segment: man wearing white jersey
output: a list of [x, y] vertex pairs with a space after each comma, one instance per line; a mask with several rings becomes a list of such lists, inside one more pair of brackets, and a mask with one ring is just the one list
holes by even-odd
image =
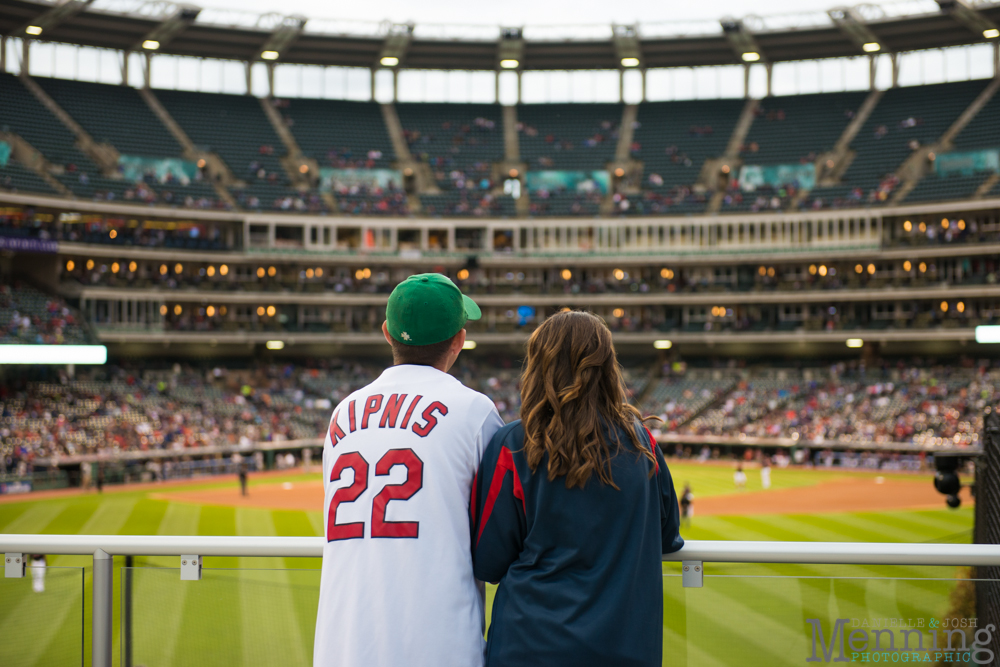
[[490, 399], [468, 388], [447, 373], [464, 347], [466, 321], [481, 318], [480, 308], [444, 275], [420, 274], [399, 283], [389, 298], [383, 332], [392, 347], [394, 364], [369, 385], [349, 395], [335, 408], [325, 443], [323, 456], [326, 538], [314, 650], [315, 667], [480, 667], [483, 663], [483, 601], [473, 575], [471, 553], [472, 498], [476, 473], [485, 447], [503, 423]]

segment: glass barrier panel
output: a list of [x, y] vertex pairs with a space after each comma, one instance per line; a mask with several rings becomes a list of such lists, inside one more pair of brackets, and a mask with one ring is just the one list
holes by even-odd
[[178, 568], [135, 567], [122, 569], [121, 602], [121, 637], [122, 665], [141, 665], [145, 667], [254, 665], [311, 666], [320, 581], [320, 569], [203, 569], [200, 581], [181, 581]]
[[82, 666], [84, 656], [84, 569], [80, 567], [65, 567], [37, 565], [30, 558], [24, 578], [0, 578], [0, 665], [7, 667], [60, 666]]
[[1000, 581], [976, 579], [968, 568], [943, 568], [878, 566], [732, 565], [707, 563], [703, 588], [683, 588], [677, 565], [664, 565], [664, 665], [675, 667], [769, 667], [850, 662], [854, 663], [999, 664], [988, 648], [996, 631], [981, 627], [976, 617], [975, 596], [977, 588], [997, 587]]

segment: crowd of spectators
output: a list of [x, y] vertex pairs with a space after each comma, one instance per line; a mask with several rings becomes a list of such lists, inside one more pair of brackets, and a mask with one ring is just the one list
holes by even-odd
[[[718, 446], [734, 446], [719, 438], [794, 443], [796, 450], [813, 450], [814, 456], [780, 450], [781, 462], [907, 469], [915, 465], [904, 448], [916, 446], [932, 452], [942, 447], [978, 447], [984, 407], [996, 403], [1000, 368], [981, 365], [936, 366], [917, 363], [871, 369], [859, 363], [780, 371], [738, 369], [665, 371], [665, 376], [653, 380], [647, 364], [624, 368], [627, 393], [644, 414], [661, 418], [649, 423], [655, 435], [704, 436], [704, 446], [677, 446], [677, 455], [718, 459]], [[128, 451], [167, 450], [183, 457], [207, 446], [251, 447], [255, 443], [323, 438], [333, 407], [349, 393], [370, 382], [381, 370], [384, 360], [329, 360], [312, 365], [261, 364], [240, 368], [138, 365], [79, 370], [74, 378], [64, 370], [33, 371], [32, 378], [12, 376], [0, 387], [0, 472], [30, 469], [32, 461], [87, 454], [113, 455]], [[505, 422], [519, 417], [520, 368], [509, 359], [462, 358], [452, 371], [463, 383], [490, 396]], [[865, 449], [898, 453], [893, 455], [865, 453]], [[837, 453], [831, 447], [856, 450]]]
[[[866, 370], [863, 365], [836, 364], [829, 368], [798, 371], [724, 374], [714, 381], [730, 384], [726, 392], [688, 389], [665, 398], [653, 391], [644, 406], [678, 433], [697, 436], [791, 440], [812, 447], [834, 444], [864, 447], [873, 445], [890, 446], [900, 443], [930, 448], [978, 446], [984, 408], [995, 404], [1000, 394], [994, 388], [1000, 380], [1000, 369], [984, 364], [977, 367], [948, 367], [907, 366]], [[692, 378], [665, 378], [660, 381], [664, 387], [704, 384], [711, 380]]]
[[49, 295], [30, 286], [20, 283], [0, 284], [0, 344], [82, 344], [88, 342], [87, 330], [81, 325], [77, 316], [63, 299]]

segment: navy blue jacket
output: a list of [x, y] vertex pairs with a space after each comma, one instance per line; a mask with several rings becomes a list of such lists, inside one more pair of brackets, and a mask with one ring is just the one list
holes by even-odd
[[624, 431], [620, 434], [623, 447], [611, 460], [612, 477], [619, 490], [602, 483], [594, 473], [584, 488], [567, 489], [564, 476], [548, 482], [546, 456], [533, 474], [523, 451], [524, 432], [519, 419], [497, 432], [485, 452], [475, 486], [473, 549], [474, 572], [478, 579], [498, 583], [487, 641], [486, 667], [533, 665], [585, 667], [660, 667], [662, 658], [663, 607], [661, 554], [681, 549], [678, 505], [671, 477], [662, 455], [645, 430], [639, 427], [641, 446], [655, 450], [656, 466], [640, 453]]

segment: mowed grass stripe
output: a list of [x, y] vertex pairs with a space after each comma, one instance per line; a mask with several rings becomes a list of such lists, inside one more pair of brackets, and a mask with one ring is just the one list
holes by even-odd
[[[182, 620], [186, 620], [185, 612], [194, 611], [196, 624], [209, 616], [202, 611], [188, 610], [184, 607], [188, 591], [200, 582], [181, 582], [179, 578], [179, 564], [174, 557], [137, 558], [137, 568], [134, 575], [134, 664], [150, 667], [169, 667], [175, 664], [178, 647], [186, 644], [188, 638], [181, 636], [180, 629]], [[162, 535], [197, 535], [202, 507], [195, 505], [169, 503], [162, 517], [157, 534]], [[166, 567], [171, 569], [160, 570], [155, 567]]]
[[12, 522], [19, 517], [33, 505], [29, 502], [22, 502], [18, 503], [10, 503], [0, 504], [0, 532], [9, 533], [14, 531], [7, 530], [7, 526]]
[[[24, 578], [8, 580], [3, 587], [4, 599], [0, 607], [9, 609], [0, 625], [0, 664], [30, 667], [54, 664], [45, 654], [56, 657], [57, 663], [70, 664], [67, 660], [78, 661], [81, 653], [80, 628], [82, 607], [81, 572], [78, 568], [69, 569], [53, 568], [46, 573], [46, 591], [36, 594], [32, 589], [32, 579], [30, 573]], [[12, 638], [30, 637], [31, 641], [13, 641]], [[68, 625], [72, 630], [72, 634], [63, 634]]]
[[[273, 568], [284, 563], [281, 559], [244, 557], [239, 559], [242, 572], [238, 582], [238, 594], [244, 658], [254, 664], [308, 665], [312, 660], [312, 632], [307, 633], [300, 620], [302, 613], [297, 611], [288, 570]], [[239, 534], [272, 536], [276, 534], [273, 512], [266, 510], [239, 508], [236, 513], [236, 526]]]
[[11, 534], [40, 534], [67, 506], [66, 501], [53, 502], [40, 502], [31, 506], [6, 525], [4, 532]]
[[140, 498], [133, 506], [131, 512], [117, 533], [124, 535], [153, 535], [158, 534], [169, 505], [167, 501]]

